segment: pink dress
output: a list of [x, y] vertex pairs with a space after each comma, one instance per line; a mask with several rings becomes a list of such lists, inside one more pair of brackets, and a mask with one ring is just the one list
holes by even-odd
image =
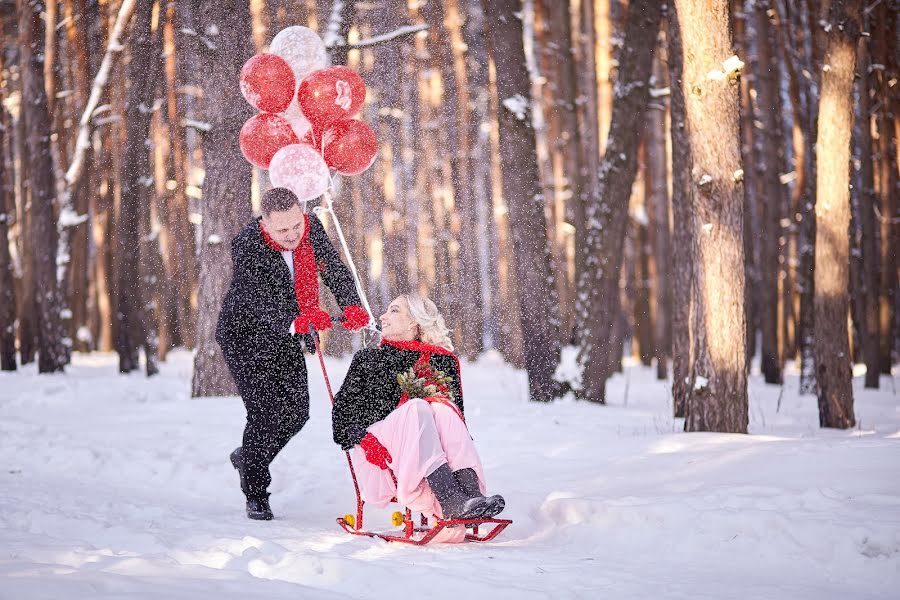
[[475, 469], [483, 495], [486, 491], [483, 469], [472, 439], [458, 410], [440, 402], [414, 398], [401, 404], [384, 419], [371, 425], [368, 429], [390, 453], [392, 461], [388, 463], [389, 470], [384, 470], [368, 462], [361, 447], [356, 445], [351, 454], [363, 501], [384, 508], [394, 497], [401, 504], [417, 512], [441, 517], [441, 509], [425, 478], [446, 462], [452, 471], [467, 468]]

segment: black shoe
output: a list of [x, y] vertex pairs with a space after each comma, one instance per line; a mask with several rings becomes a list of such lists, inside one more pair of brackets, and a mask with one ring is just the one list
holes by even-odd
[[252, 498], [247, 498], [246, 509], [248, 518], [255, 520], [272, 520], [274, 517], [268, 502], [268, 497], [260, 499]]
[[485, 500], [472, 509], [479, 515], [469, 518], [491, 518], [501, 512], [505, 507], [505, 501], [503, 497], [499, 495], [495, 495], [485, 498], [481, 493], [477, 476], [475, 470], [471, 468], [466, 468], [452, 472], [460, 488], [471, 498], [479, 498]]
[[244, 466], [242, 454], [242, 447], [237, 447], [230, 455], [230, 461], [234, 468], [238, 471], [240, 480], [240, 487], [245, 496], [248, 495], [248, 488], [244, 471]]

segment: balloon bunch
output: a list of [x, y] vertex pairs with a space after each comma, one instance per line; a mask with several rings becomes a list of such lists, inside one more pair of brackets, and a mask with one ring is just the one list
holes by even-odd
[[347, 176], [359, 174], [372, 166], [377, 152], [377, 142], [374, 132], [365, 122], [353, 119], [364, 103], [366, 90], [363, 80], [354, 70], [344, 66], [328, 67], [328, 56], [322, 39], [310, 29], [302, 26], [291, 26], [280, 31], [272, 41], [268, 53], [257, 54], [245, 63], [240, 73], [240, 89], [246, 100], [260, 112], [248, 120], [241, 129], [239, 143], [243, 155], [253, 165], [268, 170], [272, 185], [291, 189], [301, 201], [314, 200], [329, 188], [332, 170]]

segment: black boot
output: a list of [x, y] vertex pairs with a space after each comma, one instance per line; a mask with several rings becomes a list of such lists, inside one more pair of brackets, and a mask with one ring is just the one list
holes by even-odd
[[230, 461], [234, 468], [238, 471], [240, 480], [240, 488], [246, 497], [248, 494], [248, 488], [244, 471], [244, 465], [242, 453], [242, 447], [237, 447], [230, 455]]
[[491, 518], [501, 512], [505, 507], [505, 501], [503, 497], [499, 495], [495, 495], [485, 498], [481, 493], [478, 478], [474, 469], [470, 468], [465, 468], [453, 472], [454, 477], [461, 488], [468, 496], [484, 498], [484, 503], [482, 507], [482, 513], [479, 518]]
[[430, 475], [426, 477], [432, 491], [439, 502], [444, 520], [459, 519], [480, 519], [486, 508], [485, 503], [486, 499], [482, 496], [472, 497], [465, 493], [458, 483], [452, 472], [447, 464], [443, 464]]
[[273, 516], [268, 499], [268, 493], [264, 498], [247, 498], [246, 509], [248, 518], [255, 520], [272, 520]]

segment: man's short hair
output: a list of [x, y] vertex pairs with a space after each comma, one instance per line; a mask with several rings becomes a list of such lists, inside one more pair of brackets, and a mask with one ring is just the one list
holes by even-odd
[[286, 211], [299, 204], [299, 200], [293, 192], [286, 188], [281, 187], [277, 187], [266, 191], [263, 195], [261, 201], [261, 209], [263, 214], [267, 216], [273, 212], [279, 211]]

